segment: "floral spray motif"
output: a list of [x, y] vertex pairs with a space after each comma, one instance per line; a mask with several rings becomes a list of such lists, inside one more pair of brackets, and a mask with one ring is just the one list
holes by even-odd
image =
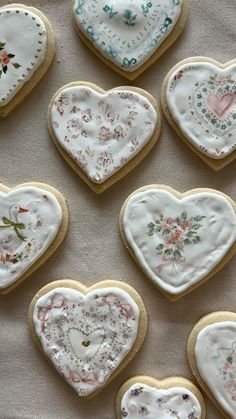
[[15, 54], [10, 53], [9, 54], [5, 48], [5, 43], [1, 42], [0, 43], [0, 80], [4, 73], [5, 74], [6, 74], [8, 70], [8, 66], [11, 65], [16, 69], [20, 68], [22, 66], [16, 62], [11, 62], [11, 61], [15, 56]]
[[225, 388], [229, 393], [232, 400], [236, 402], [236, 342], [233, 342], [232, 347], [230, 348], [220, 348], [218, 351], [219, 355], [215, 358], [220, 360], [220, 365], [219, 372], [223, 379]]
[[186, 246], [194, 245], [200, 242], [201, 238], [198, 232], [202, 226], [201, 221], [206, 217], [200, 215], [188, 217], [188, 214], [184, 211], [181, 215], [174, 218], [170, 217], [164, 218], [163, 214], [156, 218], [155, 223], [151, 222], [148, 225], [148, 234], [150, 237], [157, 233], [161, 240], [156, 246], [157, 254], [162, 257], [161, 262], [157, 267], [157, 271], [159, 272], [166, 266], [172, 266], [173, 271], [178, 271], [182, 267], [186, 266], [186, 259], [184, 255]]

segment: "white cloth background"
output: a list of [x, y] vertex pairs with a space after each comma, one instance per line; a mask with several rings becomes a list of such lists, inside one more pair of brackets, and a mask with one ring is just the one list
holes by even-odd
[[[46, 114], [49, 100], [58, 88], [71, 81], [80, 80], [91, 81], [106, 89], [130, 83], [100, 62], [78, 38], [73, 27], [72, 14], [72, 0], [24, 0], [25, 4], [37, 7], [45, 13], [53, 24], [57, 38], [57, 56], [51, 69], [36, 89], [8, 118], [0, 120], [0, 180], [9, 187], [28, 181], [46, 182], [59, 189], [68, 200], [70, 212], [70, 228], [67, 238], [55, 255], [41, 268], [12, 293], [0, 299], [0, 419], [115, 419], [115, 399], [117, 391], [125, 380], [136, 374], [154, 375], [160, 379], [172, 375], [180, 375], [192, 379], [186, 358], [186, 341], [193, 326], [204, 314], [218, 310], [235, 310], [236, 283], [235, 279], [236, 261], [235, 257], [209, 282], [175, 304], [168, 302], [138, 268], [125, 249], [118, 235], [118, 217], [120, 208], [129, 193], [144, 185], [154, 183], [164, 183], [182, 192], [197, 187], [209, 187], [221, 190], [236, 200], [235, 162], [216, 174], [181, 142], [163, 119], [163, 128], [160, 142], [150, 155], [132, 173], [103, 195], [97, 197], [62, 159], [56, 150], [48, 134], [46, 123]], [[134, 360], [116, 380], [91, 401], [81, 400], [45, 360], [34, 346], [27, 325], [27, 310], [34, 293], [48, 282], [66, 277], [77, 279], [88, 284], [108, 278], [125, 280], [137, 289], [145, 301], [149, 317], [149, 330], [144, 346]], [[168, 70], [180, 60], [193, 55], [205, 55], [224, 62], [235, 58], [236, 20], [236, 0], [190, 0], [190, 16], [185, 32], [172, 48], [134, 83], [150, 92], [159, 100], [161, 83]], [[221, 419], [220, 415], [211, 403], [207, 401], [208, 419]], [[0, 0], [0, 5], [4, 5], [6, 0]]]

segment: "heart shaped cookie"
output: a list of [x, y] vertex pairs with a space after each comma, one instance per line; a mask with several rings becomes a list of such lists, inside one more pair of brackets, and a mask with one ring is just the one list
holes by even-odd
[[187, 18], [187, 0], [153, 0], [149, 2], [141, 0], [98, 0], [76, 0], [74, 7], [74, 16], [76, 29], [80, 37], [93, 52], [102, 60], [113, 69], [121, 74], [128, 79], [133, 80], [137, 77], [159, 58], [175, 41], [180, 35], [184, 28]]
[[11, 4], [0, 8], [0, 116], [5, 116], [10, 112], [25, 98], [41, 79], [47, 71], [52, 62], [55, 51], [55, 41], [53, 31], [49, 22], [45, 16], [38, 10], [34, 8], [19, 4]]
[[174, 301], [178, 299], [200, 285], [219, 270], [232, 256], [236, 250], [236, 204], [223, 193], [210, 189], [196, 189], [182, 194], [166, 186], [156, 185], [151, 185], [139, 189], [129, 196], [121, 209], [120, 222], [120, 228], [121, 236], [127, 248], [146, 274], [170, 300]]
[[33, 272], [56, 251], [66, 235], [68, 224], [68, 212], [66, 203], [64, 197], [55, 189], [48, 185], [37, 183], [26, 183], [10, 189], [5, 186], [0, 185], [0, 294], [6, 294], [21, 282]]
[[139, 350], [143, 342], [147, 328], [147, 317], [145, 307], [139, 294], [131, 287], [118, 281], [103, 281], [88, 288], [76, 281], [68, 280], [60, 280], [52, 283], [41, 289], [34, 298], [29, 309], [29, 321], [36, 343], [47, 357], [55, 368], [72, 387], [78, 395], [89, 398], [93, 396], [105, 386], [117, 375]]
[[236, 60], [223, 64], [215, 61], [209, 58], [199, 57], [195, 57], [180, 62], [169, 72], [164, 81], [162, 88], [162, 106], [167, 119], [176, 132], [195, 153], [214, 170], [220, 170], [236, 158]]
[[211, 400], [217, 407], [225, 418], [231, 419], [235, 419], [236, 405], [236, 313], [226, 312], [216, 312], [202, 318], [194, 328], [189, 337], [187, 350], [190, 367], [198, 382]]
[[62, 87], [54, 96], [50, 104], [48, 114], [48, 124], [51, 136], [60, 153], [71, 166], [90, 187], [97, 193], [101, 193], [129, 172], [143, 159], [156, 143], [160, 135], [161, 121], [158, 106], [154, 98], [142, 89], [127, 87], [116, 88], [106, 92], [93, 84], [84, 82], [75, 82]]
[[121, 388], [118, 394], [116, 406], [118, 419], [136, 419], [146, 417], [153, 419], [163, 418], [168, 419], [206, 419], [206, 409], [203, 397], [199, 391], [192, 382], [181, 377], [173, 377], [160, 381], [151, 377], [143, 376], [137, 376], [127, 381]]

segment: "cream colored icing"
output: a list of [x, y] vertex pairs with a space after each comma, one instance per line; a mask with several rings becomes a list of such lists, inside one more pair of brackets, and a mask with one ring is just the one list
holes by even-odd
[[130, 72], [135, 70], [148, 60], [173, 30], [178, 22], [182, 8], [182, 0], [152, 0], [151, 2], [140, 0], [75, 0], [74, 14], [76, 25], [101, 53], [108, 59], [124, 70]]
[[223, 258], [236, 240], [236, 218], [234, 209], [226, 198], [213, 192], [203, 192], [190, 195], [180, 200], [167, 191], [151, 188], [135, 194], [129, 198], [124, 213], [123, 222], [125, 237], [129, 244], [142, 268], [149, 278], [163, 290], [174, 295], [182, 293], [208, 275], [212, 270]]
[[9, 103], [11, 100], [42, 64], [45, 58], [47, 43], [47, 37], [46, 28], [43, 21], [34, 13], [26, 9], [22, 6], [12, 8], [4, 8], [0, 9], [0, 108]]
[[40, 188], [28, 186], [30, 187], [21, 187], [5, 193], [0, 192], [0, 288], [3, 289], [9, 286], [19, 279], [46, 251], [56, 236], [62, 220], [62, 210], [60, 205], [55, 196], [46, 190]]
[[196, 147], [204, 154], [214, 159], [221, 159], [233, 152], [236, 148], [236, 64], [232, 65], [226, 69], [221, 69], [211, 63], [203, 62], [194, 62], [181, 65], [172, 75], [169, 80], [166, 92], [166, 98], [168, 107], [173, 119], [177, 124], [188, 141]]
[[102, 94], [86, 86], [76, 86], [63, 89], [55, 99], [51, 109], [51, 119], [53, 131], [58, 142], [63, 148], [94, 183], [101, 184], [129, 162], [148, 142], [152, 137], [156, 128], [158, 116], [156, 111], [147, 98], [135, 92], [118, 90]]
[[167, 389], [162, 389], [151, 387], [141, 383], [138, 383], [131, 386], [128, 391], [124, 395], [121, 404], [121, 417], [129, 419], [140, 419], [144, 417], [150, 419], [201, 419], [201, 414], [202, 410], [199, 402], [195, 395], [187, 389], [182, 387], [174, 387]]
[[68, 383], [72, 386], [79, 396], [87, 396], [103, 386], [129, 353], [135, 343], [138, 331], [140, 314], [138, 306], [128, 293], [118, 288], [113, 287], [96, 289], [84, 295], [77, 291], [69, 288], [57, 288], [42, 296], [37, 302], [34, 309], [33, 318], [35, 332], [41, 343], [43, 350], [58, 371]]
[[210, 324], [200, 331], [197, 337], [195, 349], [195, 355], [197, 368], [201, 377], [212, 393], [218, 403], [232, 419], [236, 419], [236, 322], [227, 321]]

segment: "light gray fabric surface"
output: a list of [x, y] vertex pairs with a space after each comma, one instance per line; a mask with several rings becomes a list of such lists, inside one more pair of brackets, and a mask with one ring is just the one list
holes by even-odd
[[[117, 391], [125, 380], [136, 374], [151, 374], [161, 379], [174, 374], [192, 378], [186, 359], [186, 340], [193, 326], [204, 314], [217, 310], [235, 310], [236, 283], [235, 279], [236, 259], [232, 259], [225, 268], [206, 284], [177, 303], [169, 303], [143, 274], [127, 253], [118, 235], [118, 217], [120, 208], [127, 195], [144, 184], [163, 183], [171, 186], [182, 192], [196, 187], [211, 187], [223, 191], [236, 200], [235, 162], [219, 173], [214, 173], [180, 141], [163, 119], [163, 128], [160, 142], [151, 154], [132, 173], [103, 195], [97, 197], [60, 157], [49, 137], [46, 124], [46, 111], [50, 99], [57, 89], [66, 83], [77, 80], [91, 81], [106, 89], [121, 85], [128, 85], [127, 81], [101, 63], [78, 38], [72, 24], [72, 0], [25, 0], [25, 4], [39, 7], [52, 22], [57, 36], [57, 54], [54, 64], [44, 79], [20, 107], [15, 110], [8, 118], [0, 120], [0, 180], [9, 186], [33, 180], [50, 184], [60, 190], [68, 200], [70, 215], [70, 228], [67, 238], [56, 254], [36, 273], [21, 286], [9, 295], [0, 297], [0, 419], [115, 419], [114, 403]], [[77, 279], [87, 284], [107, 278], [120, 279], [133, 285], [141, 294], [146, 304], [149, 317], [149, 331], [143, 348], [139, 354], [118, 378], [96, 398], [91, 401], [82, 401], [54, 370], [47, 363], [32, 343], [26, 320], [28, 306], [36, 291], [48, 282], [67, 277]], [[236, 21], [236, 0], [190, 0], [191, 9], [188, 25], [180, 40], [155, 64], [134, 83], [149, 91], [159, 100], [161, 83], [165, 75], [174, 64], [184, 58], [195, 55], [205, 55], [221, 61], [229, 61], [235, 57]], [[208, 419], [220, 419], [222, 415], [207, 401]], [[0, 0], [0, 5], [4, 5], [6, 1]]]

